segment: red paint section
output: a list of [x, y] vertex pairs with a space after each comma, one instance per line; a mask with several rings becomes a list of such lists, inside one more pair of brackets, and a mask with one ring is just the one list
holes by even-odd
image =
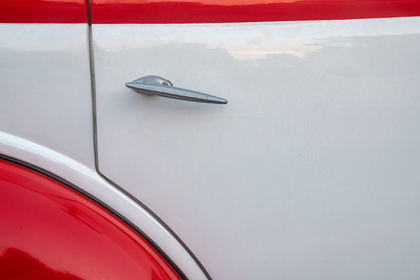
[[54, 181], [35, 172], [0, 159], [0, 279], [65, 279], [69, 280], [90, 279], [181, 279], [160, 255], [142, 238], [129, 227], [105, 210], [85, 197]]
[[97, 24], [118, 23], [195, 23], [214, 23], [247, 22], [286, 21], [319, 20], [350, 19], [396, 17], [420, 16], [420, 0], [295, 0], [229, 0], [225, 1], [211, 0], [187, 0], [183, 1], [175, 0], [92, 0], [92, 22]]
[[0, 23], [87, 23], [87, 0], [11, 0], [0, 0]]
[[[92, 22], [97, 24], [128, 23], [218, 23], [241, 22], [292, 21], [376, 18], [420, 16], [420, 0], [230, 0], [226, 1], [210, 0], [92, 0]], [[1, 0], [0, 5], [0, 23], [87, 23], [87, 0]]]

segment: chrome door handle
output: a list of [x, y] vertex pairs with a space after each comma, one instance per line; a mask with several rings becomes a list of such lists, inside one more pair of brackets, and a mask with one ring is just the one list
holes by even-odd
[[151, 95], [156, 95], [168, 98], [178, 99], [188, 101], [207, 103], [222, 104], [227, 104], [228, 100], [218, 97], [199, 92], [176, 87], [174, 87], [170, 81], [160, 77], [156, 76], [146, 76], [136, 80], [132, 82], [126, 83], [126, 86], [140, 93]]

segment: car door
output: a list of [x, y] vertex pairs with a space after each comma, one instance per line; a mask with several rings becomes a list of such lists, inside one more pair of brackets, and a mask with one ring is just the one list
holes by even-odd
[[[414, 278], [420, 274], [416, 261], [420, 256], [420, 192], [418, 188], [420, 181], [420, 112], [420, 9], [417, 1], [363, 1], [244, 1], [218, 2], [134, 1], [92, 0], [92, 35], [96, 89], [97, 157], [99, 172], [142, 202], [182, 239], [214, 279], [357, 279]], [[125, 84], [151, 74], [168, 80], [176, 87], [205, 93], [228, 100], [226, 105], [194, 102], [140, 94]]]

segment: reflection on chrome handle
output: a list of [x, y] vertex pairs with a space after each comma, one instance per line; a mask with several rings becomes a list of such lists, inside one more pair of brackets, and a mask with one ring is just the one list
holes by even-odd
[[160, 77], [156, 76], [145, 76], [134, 81], [126, 84], [126, 86], [140, 93], [151, 95], [156, 95], [164, 97], [189, 101], [207, 103], [222, 104], [226, 104], [229, 102], [222, 98], [195, 91], [174, 87], [170, 81]]

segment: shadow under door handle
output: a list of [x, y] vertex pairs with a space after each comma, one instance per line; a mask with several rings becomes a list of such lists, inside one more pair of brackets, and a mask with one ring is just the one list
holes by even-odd
[[218, 97], [199, 92], [176, 87], [174, 87], [170, 81], [160, 77], [156, 76], [146, 76], [136, 80], [132, 82], [126, 83], [126, 86], [140, 93], [151, 95], [156, 95], [168, 98], [178, 99], [188, 101], [205, 103], [222, 104], [228, 104], [228, 100]]

